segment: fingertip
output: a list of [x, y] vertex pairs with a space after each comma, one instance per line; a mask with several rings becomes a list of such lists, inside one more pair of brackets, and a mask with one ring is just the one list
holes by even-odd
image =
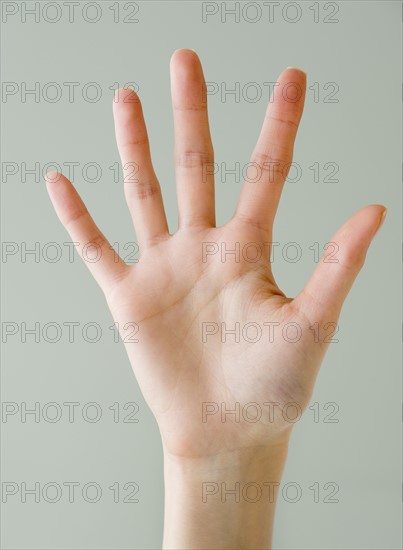
[[205, 107], [207, 102], [206, 84], [204, 78], [202, 65], [197, 55], [193, 50], [187, 49], [175, 50], [171, 58], [170, 64], [171, 90], [173, 106], [175, 109], [186, 110], [195, 110]]
[[140, 99], [137, 93], [131, 88], [122, 87], [115, 90], [113, 101], [113, 109], [119, 109], [123, 108], [128, 105], [131, 105], [140, 103]]
[[178, 49], [173, 52], [170, 61], [170, 71], [180, 78], [193, 79], [198, 79], [202, 77], [202, 71], [200, 59], [195, 51], [191, 49]]
[[351, 224], [351, 227], [356, 227], [364, 223], [369, 228], [366, 230], [372, 232], [372, 238], [374, 237], [382, 225], [385, 219], [387, 213], [387, 209], [384, 205], [380, 204], [371, 204], [361, 209], [354, 214], [345, 224]]
[[377, 207], [377, 211], [378, 217], [377, 226], [375, 230], [375, 236], [379, 230], [382, 226], [385, 220], [387, 213], [387, 209], [385, 206], [381, 205], [373, 205]]
[[287, 67], [286, 67], [285, 71], [292, 71], [300, 74], [304, 77], [306, 78], [307, 76], [307, 72], [301, 68], [294, 66], [289, 66]]
[[376, 209], [379, 214], [382, 215], [384, 214], [382, 213], [386, 213], [387, 209], [388, 208], [384, 205], [380, 204], [372, 204], [367, 207], [368, 208]]
[[380, 215], [380, 226], [382, 225], [387, 215], [387, 211], [388, 211], [386, 207], [384, 207], [384, 208]]
[[178, 61], [195, 60], [193, 59], [198, 58], [198, 54], [197, 53], [194, 49], [190, 48], [181, 48], [174, 50], [174, 51], [171, 56], [170, 62], [172, 63]]
[[296, 109], [302, 112], [305, 100], [307, 81], [307, 76], [305, 71], [296, 67], [286, 67], [281, 73], [277, 79], [276, 86], [272, 92], [272, 102], [280, 106], [285, 109], [290, 110]]
[[61, 199], [63, 203], [63, 198], [70, 193], [71, 187], [74, 191], [74, 187], [71, 183], [61, 172], [55, 171], [51, 171], [46, 174], [45, 179], [47, 191], [50, 199], [54, 206], [55, 206]]
[[284, 80], [289, 82], [287, 83], [297, 83], [304, 87], [306, 86], [307, 76], [307, 72], [302, 69], [298, 67], [293, 66], [289, 66], [284, 69], [280, 75], [278, 79], [280, 81]]
[[74, 185], [62, 174], [58, 173], [59, 178], [57, 179], [47, 180], [47, 189], [50, 200], [61, 222], [65, 225], [70, 221], [77, 218], [86, 212], [86, 208]]
[[364, 207], [364, 209], [368, 209], [369, 208], [374, 210], [375, 209], [380, 213], [388, 209], [383, 205], [381, 204], [371, 204], [366, 207]]
[[59, 181], [62, 179], [62, 175], [60, 172], [56, 171], [51, 171], [47, 173], [44, 178], [47, 185], [50, 185]]

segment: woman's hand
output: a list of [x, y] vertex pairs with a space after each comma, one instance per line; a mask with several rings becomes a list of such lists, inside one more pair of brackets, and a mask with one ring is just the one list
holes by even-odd
[[[243, 465], [258, 457], [259, 467], [252, 468], [256, 477], [271, 469], [276, 479], [280, 477], [293, 420], [308, 404], [319, 368], [345, 299], [364, 261], [368, 247], [380, 225], [386, 209], [378, 204], [363, 208], [342, 226], [331, 239], [339, 247], [336, 256], [330, 247], [303, 290], [294, 298], [286, 298], [274, 279], [269, 261], [273, 222], [293, 152], [294, 143], [304, 104], [306, 77], [303, 71], [291, 67], [282, 72], [275, 87], [251, 161], [260, 174], [256, 182], [256, 171], [245, 181], [237, 208], [231, 220], [221, 228], [215, 225], [213, 150], [209, 129], [204, 78], [199, 58], [192, 50], [177, 50], [170, 61], [175, 132], [175, 164], [180, 229], [173, 235], [169, 233], [159, 184], [152, 166], [148, 139], [140, 102], [133, 90], [118, 90], [113, 107], [117, 142], [124, 172], [124, 190], [142, 255], [135, 266], [125, 265], [98, 229], [71, 183], [59, 174], [48, 174], [47, 181], [50, 196], [60, 219], [81, 251], [101, 253], [99, 261], [86, 263], [102, 289], [126, 347], [134, 371], [146, 400], [156, 417], [161, 433], [170, 476], [191, 476], [197, 487], [207, 475], [217, 480], [231, 469], [230, 479], [242, 478]], [[268, 537], [222, 540], [196, 528], [183, 537], [176, 531], [166, 536], [166, 545], [174, 544], [189, 548], [228, 548], [267, 547]], [[301, 204], [301, 232], [308, 209]], [[234, 122], [234, 139], [239, 139], [242, 132]], [[170, 528], [176, 523], [171, 514], [169, 521]], [[166, 146], [162, 136], [158, 147]]]

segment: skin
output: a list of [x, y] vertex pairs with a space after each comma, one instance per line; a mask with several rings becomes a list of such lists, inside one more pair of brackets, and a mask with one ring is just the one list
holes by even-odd
[[[308, 405], [319, 368], [328, 346], [329, 326], [335, 326], [343, 303], [364, 261], [369, 246], [387, 211], [382, 205], [369, 205], [353, 215], [330, 240], [338, 245], [337, 262], [328, 261], [333, 249], [326, 251], [309, 281], [295, 298], [286, 297], [273, 278], [269, 257], [272, 228], [303, 109], [306, 83], [305, 72], [291, 67], [281, 73], [250, 160], [263, 168], [259, 181], [245, 181], [234, 216], [223, 227], [215, 227], [214, 180], [206, 169], [214, 160], [208, 121], [204, 78], [199, 58], [193, 50], [176, 50], [171, 59], [171, 80], [175, 135], [175, 166], [179, 220], [178, 232], [169, 234], [160, 187], [152, 165], [149, 143], [140, 100], [132, 90], [118, 89], [113, 106], [117, 143], [123, 167], [125, 194], [142, 255], [138, 263], [129, 267], [119, 258], [93, 221], [73, 185], [62, 174], [47, 174], [47, 188], [58, 216], [69, 233], [80, 255], [91, 250], [102, 255], [97, 262], [85, 261], [102, 290], [125, 345], [138, 382], [160, 428], [164, 452], [166, 494], [164, 548], [202, 549], [213, 548], [270, 548], [276, 496], [255, 502], [223, 496], [222, 483], [230, 489], [245, 483], [280, 482], [293, 423], [281, 414], [285, 404], [295, 402], [302, 412]], [[255, 344], [241, 335], [238, 341], [230, 333], [224, 338], [221, 323], [232, 330], [238, 321], [241, 328], [247, 323], [278, 323], [270, 341], [268, 329]], [[262, 248], [262, 258], [255, 262], [216, 252], [203, 257], [208, 242], [228, 250], [254, 242]], [[264, 411], [266, 402], [277, 403], [272, 416], [265, 413], [257, 423], [242, 416], [224, 412], [256, 402]], [[298, 323], [301, 338], [292, 343], [281, 335], [285, 323]], [[295, 98], [282, 93], [290, 82], [294, 84]], [[137, 342], [129, 342], [134, 322], [138, 327]], [[207, 326], [217, 328], [216, 334], [203, 334]], [[316, 340], [311, 326], [319, 327]], [[133, 165], [139, 169], [133, 178]]]

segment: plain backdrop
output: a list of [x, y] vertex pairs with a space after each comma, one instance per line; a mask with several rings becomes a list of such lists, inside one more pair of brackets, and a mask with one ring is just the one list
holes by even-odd
[[[298, 243], [301, 258], [293, 263], [279, 253], [274, 260], [274, 273], [284, 293], [295, 296], [316, 266], [314, 251], [323, 247], [338, 226], [360, 207], [377, 202], [389, 207], [386, 222], [370, 248], [366, 263], [344, 307], [336, 343], [331, 345], [318, 379], [311, 406], [294, 430], [276, 517], [274, 544], [275, 549], [400, 549], [401, 480], [400, 471], [401, 380], [399, 354], [401, 336], [399, 304], [401, 150], [399, 111], [401, 96], [401, 3], [385, 1], [293, 2], [113, 2], [80, 2], [70, 22], [68, 2], [37, 2], [37, 16], [25, 13], [35, 2], [2, 2], [2, 273], [3, 366], [2, 371], [2, 547], [6, 549], [69, 550], [156, 549], [161, 547], [163, 520], [163, 482], [161, 445], [157, 426], [142, 397], [122, 345], [117, 339], [101, 292], [78, 256], [69, 257], [68, 238], [48, 199], [42, 176], [55, 162], [71, 177], [101, 229], [129, 260], [136, 240], [123, 196], [111, 107], [114, 89], [131, 82], [142, 98], [156, 172], [160, 179], [171, 230], [175, 231], [177, 220], [173, 159], [173, 135], [168, 61], [174, 49], [188, 47], [198, 51], [209, 87], [209, 114], [218, 170], [216, 185], [218, 223], [223, 224], [232, 214], [242, 184], [231, 173], [223, 178], [223, 168], [244, 167], [259, 133], [267, 103], [269, 86], [286, 66], [299, 66], [308, 72], [308, 87], [305, 111], [296, 143], [292, 181], [287, 181], [275, 225], [274, 239], [282, 245]], [[74, 322], [75, 335], [70, 342], [68, 329]]]

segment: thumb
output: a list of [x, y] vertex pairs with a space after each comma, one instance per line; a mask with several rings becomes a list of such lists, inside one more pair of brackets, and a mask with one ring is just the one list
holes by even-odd
[[364, 264], [367, 251], [375, 235], [383, 223], [387, 210], [383, 205], [370, 205], [358, 211], [337, 231], [328, 244], [318, 266], [304, 288], [294, 301], [295, 305], [313, 322], [326, 318], [336, 320], [340, 313], [341, 308], [357, 276]]

